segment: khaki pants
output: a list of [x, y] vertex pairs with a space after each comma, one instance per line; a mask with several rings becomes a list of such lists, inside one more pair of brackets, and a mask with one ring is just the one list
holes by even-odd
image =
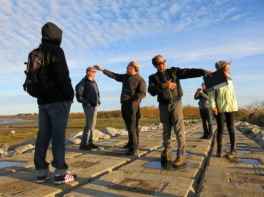
[[183, 119], [182, 109], [182, 105], [181, 103], [177, 103], [175, 104], [161, 105], [159, 106], [160, 114], [160, 120], [163, 125], [163, 143], [164, 149], [168, 150], [172, 150], [171, 143], [171, 130], [172, 126], [173, 126], [176, 136], [178, 145], [177, 154], [178, 157], [185, 157], [185, 149], [186, 145], [185, 138], [185, 131]]

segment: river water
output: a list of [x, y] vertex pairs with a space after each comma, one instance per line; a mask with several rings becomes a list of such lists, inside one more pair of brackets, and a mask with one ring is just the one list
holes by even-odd
[[32, 120], [17, 119], [12, 119], [4, 118], [0, 118], [0, 124], [5, 124], [14, 123], [27, 122]]

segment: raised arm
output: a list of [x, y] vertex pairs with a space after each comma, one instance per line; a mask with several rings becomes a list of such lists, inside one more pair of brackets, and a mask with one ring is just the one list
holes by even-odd
[[98, 65], [94, 65], [94, 67], [95, 69], [103, 72], [103, 73], [109, 77], [114, 79], [119, 82], [123, 82], [123, 79], [125, 75], [123, 74], [118, 74], [105, 69]]

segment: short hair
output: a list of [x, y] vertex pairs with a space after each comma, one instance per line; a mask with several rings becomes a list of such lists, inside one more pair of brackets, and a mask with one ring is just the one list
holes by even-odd
[[94, 70], [94, 67], [90, 67], [92, 66], [88, 67], [87, 66], [86, 73], [89, 71]]
[[163, 57], [160, 55], [156, 55], [156, 56], [152, 58], [152, 63], [154, 67], [157, 65], [157, 58], [159, 57]]

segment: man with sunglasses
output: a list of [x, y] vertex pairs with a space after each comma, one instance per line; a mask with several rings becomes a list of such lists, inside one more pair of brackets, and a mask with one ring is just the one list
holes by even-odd
[[127, 72], [126, 74], [118, 74], [105, 69], [97, 65], [94, 66], [96, 69], [101, 71], [109, 77], [114, 79], [119, 82], [122, 82], [121, 103], [121, 112], [127, 128], [129, 136], [129, 141], [123, 148], [129, 148], [125, 153], [126, 156], [133, 155], [137, 155], [139, 148], [139, 137], [138, 120], [140, 117], [139, 105], [141, 101], [146, 95], [146, 83], [144, 79], [139, 75], [139, 63], [135, 61], [132, 61], [126, 66]]
[[186, 163], [185, 152], [186, 145], [185, 138], [185, 134], [182, 110], [181, 98], [183, 94], [182, 89], [180, 83], [180, 79], [184, 79], [188, 78], [199, 77], [205, 75], [211, 75], [212, 72], [201, 69], [187, 69], [189, 68], [182, 69], [178, 67], [172, 67], [169, 69], [167, 69], [166, 61], [161, 55], [157, 55], [152, 59], [152, 63], [157, 70], [156, 73], [149, 76], [149, 81], [148, 92], [153, 96], [157, 95], [157, 99], [159, 103], [160, 116], [160, 120], [163, 124], [163, 142], [164, 150], [161, 155], [161, 160], [166, 161], [171, 160], [172, 156], [171, 137], [171, 129], [173, 125], [176, 136], [178, 145], [177, 154], [177, 159], [173, 162], [173, 166], [178, 166]]
[[97, 108], [100, 104], [100, 97], [99, 90], [97, 84], [94, 79], [96, 72], [94, 68], [89, 66], [86, 70], [86, 75], [81, 81], [79, 84], [78, 94], [80, 99], [82, 102], [82, 104], [86, 118], [86, 124], [83, 130], [82, 140], [81, 141], [80, 148], [81, 150], [85, 150], [98, 149], [98, 146], [94, 145], [92, 140], [93, 136], [93, 131], [95, 127], [96, 123], [97, 113]]

